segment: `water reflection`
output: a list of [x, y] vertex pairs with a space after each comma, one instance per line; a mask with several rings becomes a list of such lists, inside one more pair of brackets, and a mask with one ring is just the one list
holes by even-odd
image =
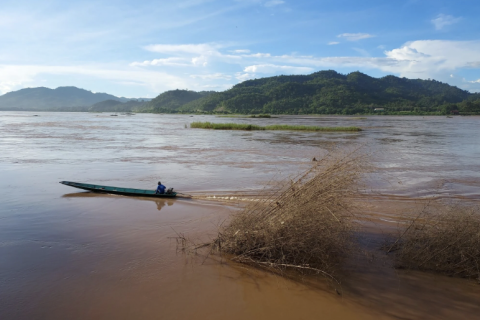
[[[114, 198], [119, 197], [126, 198], [123, 196], [119, 196], [107, 194], [100, 193], [86, 192], [79, 192], [75, 193], [71, 193], [63, 195], [62, 198]], [[144, 197], [127, 197], [130, 199], [141, 201], [146, 201], [155, 202], [158, 211], [161, 211], [162, 208], [166, 206], [173, 206], [176, 200], [172, 199], [164, 199]]]
[[160, 211], [165, 205], [172, 206], [174, 203], [174, 201], [169, 199], [168, 200], [164, 199], [156, 199], [155, 202], [157, 206], [157, 210]]

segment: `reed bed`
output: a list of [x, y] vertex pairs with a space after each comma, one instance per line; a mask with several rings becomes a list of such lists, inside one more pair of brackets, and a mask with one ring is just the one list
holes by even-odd
[[218, 130], [279, 130], [311, 131], [319, 131], [334, 132], [338, 131], [345, 132], [352, 132], [361, 131], [361, 129], [357, 127], [322, 127], [314, 126], [292, 125], [277, 125], [261, 126], [250, 124], [224, 123], [200, 122], [193, 122], [189, 125], [192, 128], [211, 129]]
[[257, 115], [251, 115], [250, 118], [272, 118], [270, 114], [259, 114]]
[[359, 179], [364, 171], [363, 158], [356, 151], [341, 155], [330, 155], [314, 163], [313, 167], [294, 180], [290, 180], [269, 197], [249, 206], [231, 218], [230, 222], [221, 228], [211, 246], [213, 250], [229, 256], [232, 260], [260, 267], [264, 267], [282, 272], [293, 269], [302, 273], [316, 273], [335, 279], [335, 273], [345, 257], [351, 252], [355, 242], [353, 233], [356, 226], [350, 197], [357, 193]]
[[480, 211], [478, 207], [470, 208], [455, 206], [456, 207], [438, 208], [426, 207], [420, 214], [403, 228], [399, 237], [389, 248], [388, 252], [395, 252], [396, 266], [400, 268], [439, 272], [452, 276], [458, 276], [468, 278], [475, 278], [480, 282]]

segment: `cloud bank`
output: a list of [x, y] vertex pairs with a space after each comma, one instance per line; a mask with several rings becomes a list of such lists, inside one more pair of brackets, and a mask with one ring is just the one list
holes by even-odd
[[[48, 75], [81, 75], [99, 79], [104, 79], [119, 84], [133, 83], [138, 86], [142, 86], [157, 94], [167, 90], [179, 88], [188, 88], [194, 90], [224, 90], [243, 80], [282, 74], [307, 74], [323, 69], [360, 70], [367, 73], [371, 70], [377, 70], [384, 74], [392, 74], [408, 78], [437, 79], [476, 92], [480, 92], [480, 79], [464, 79], [456, 73], [467, 70], [480, 69], [480, 41], [419, 40], [406, 43], [398, 48], [384, 51], [382, 55], [377, 57], [361, 56], [331, 56], [327, 57], [293, 54], [276, 55], [271, 53], [259, 52], [253, 53], [248, 49], [234, 49], [231, 45], [214, 43], [190, 44], [156, 44], [143, 47], [146, 51], [160, 55], [156, 59], [132, 62], [124, 65], [84, 65], [72, 66], [50, 65], [43, 66], [31, 65], [0, 65], [0, 92], [4, 93], [38, 83], [38, 79]], [[355, 36], [360, 39], [365, 36]]]

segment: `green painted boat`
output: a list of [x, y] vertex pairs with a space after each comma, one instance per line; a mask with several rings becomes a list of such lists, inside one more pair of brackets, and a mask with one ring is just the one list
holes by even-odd
[[107, 186], [81, 183], [66, 181], [62, 181], [59, 183], [69, 186], [77, 188], [94, 192], [114, 194], [120, 195], [131, 196], [153, 197], [158, 198], [172, 198], [177, 196], [177, 192], [168, 193], [162, 194], [156, 194], [155, 190], [138, 189]]

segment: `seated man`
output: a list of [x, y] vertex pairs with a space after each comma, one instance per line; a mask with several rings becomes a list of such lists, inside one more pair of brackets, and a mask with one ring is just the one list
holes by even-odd
[[163, 186], [159, 180], [158, 185], [158, 186], [156, 190], [156, 194], [165, 194], [165, 191], [166, 187], [164, 185]]

